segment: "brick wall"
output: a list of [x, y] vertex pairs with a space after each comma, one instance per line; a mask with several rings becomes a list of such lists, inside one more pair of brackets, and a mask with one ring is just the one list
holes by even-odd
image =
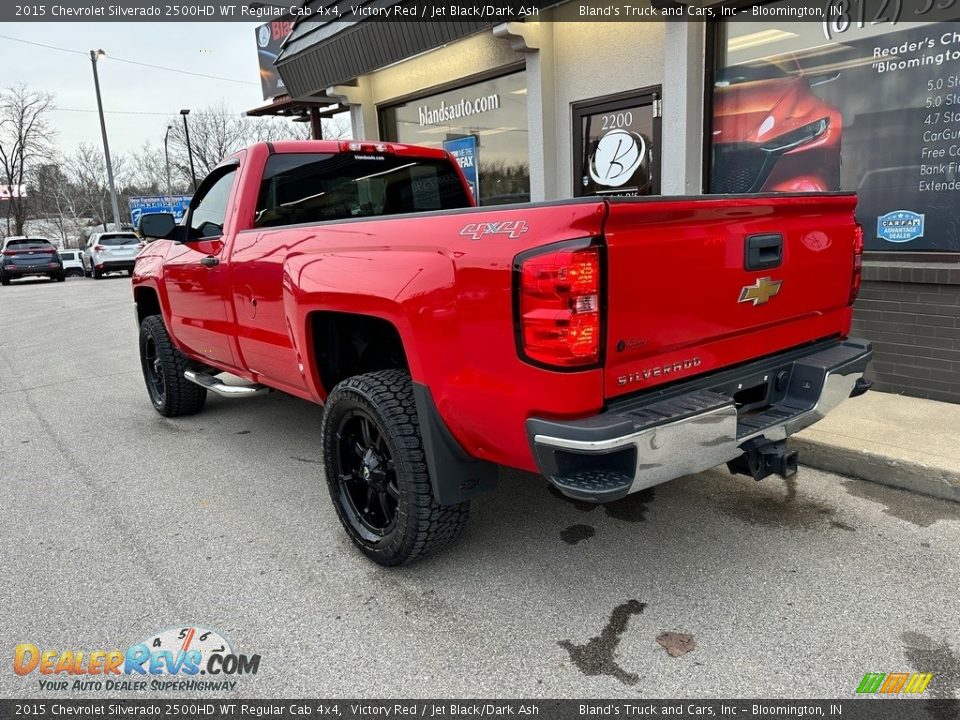
[[874, 343], [874, 360], [867, 376], [874, 380], [876, 390], [944, 401], [960, 403], [960, 265], [947, 264], [865, 261], [862, 288], [855, 306], [852, 335], [869, 339]]

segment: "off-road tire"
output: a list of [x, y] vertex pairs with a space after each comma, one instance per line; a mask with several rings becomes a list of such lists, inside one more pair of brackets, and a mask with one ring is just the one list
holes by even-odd
[[[395, 566], [412, 562], [449, 544], [459, 535], [469, 517], [469, 501], [451, 506], [442, 506], [434, 500], [409, 373], [399, 370], [385, 370], [348, 378], [337, 385], [327, 400], [321, 430], [325, 473], [329, 492], [338, 517], [354, 544], [369, 558], [380, 565]], [[392, 457], [393, 474], [399, 493], [392, 527], [378, 538], [357, 529], [356, 522], [358, 516], [344, 492], [345, 486], [339, 480], [338, 432], [345, 418], [358, 412], [368, 416], [381, 434]]]
[[[170, 339], [161, 315], [153, 315], [145, 318], [140, 325], [140, 350], [141, 366], [149, 397], [157, 412], [166, 417], [175, 417], [195, 414], [204, 407], [207, 390], [187, 380], [184, 376], [184, 371], [190, 367], [190, 360], [175, 347]], [[162, 391], [158, 392], [154, 376], [162, 378], [163, 386]]]
[[66, 272], [66, 277], [70, 278], [77, 277], [82, 277], [86, 274], [79, 269], [73, 268]]

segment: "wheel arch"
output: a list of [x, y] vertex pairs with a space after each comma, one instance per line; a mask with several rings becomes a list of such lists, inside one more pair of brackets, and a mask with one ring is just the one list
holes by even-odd
[[348, 377], [381, 370], [396, 369], [410, 371], [410, 364], [405, 344], [395, 319], [376, 314], [339, 310], [317, 309], [306, 314], [306, 333], [308, 340], [308, 364], [312, 380], [325, 398], [337, 384]]
[[[410, 373], [423, 444], [434, 496], [442, 505], [452, 505], [493, 490], [497, 485], [498, 471], [496, 465], [472, 457], [457, 440], [442, 417], [427, 383], [417, 380], [411, 369], [412, 342], [405, 342], [401, 326], [407, 330], [409, 339], [410, 328], [396, 321], [398, 316], [388, 317], [378, 314], [325, 310], [315, 310], [307, 315], [308, 335], [310, 339], [310, 369], [312, 377], [324, 400], [339, 382], [349, 377], [383, 370], [398, 369]], [[358, 347], [371, 354], [363, 359], [355, 353]]]
[[133, 291], [138, 325], [147, 317], [154, 315], [163, 315], [159, 295], [154, 287], [147, 285], [140, 285], [135, 287]]
[[378, 245], [370, 247], [355, 246], [291, 255], [284, 263], [284, 306], [290, 332], [305, 374], [312, 387], [308, 388], [321, 403], [330, 388], [321, 383], [315, 355], [317, 343], [311, 318], [315, 313], [339, 313], [350, 316], [368, 316], [390, 324], [390, 333], [400, 338], [406, 368], [415, 382], [429, 382], [435, 393], [449, 372], [443, 365], [453, 363], [460, 350], [456, 318], [456, 271], [452, 260], [446, 253], [422, 247], [405, 249]]

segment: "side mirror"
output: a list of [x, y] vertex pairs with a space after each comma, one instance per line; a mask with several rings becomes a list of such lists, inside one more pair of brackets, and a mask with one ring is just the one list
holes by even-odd
[[137, 234], [142, 238], [167, 239], [172, 236], [177, 226], [173, 214], [169, 213], [149, 213], [147, 214], [142, 214], [138, 220], [137, 227]]

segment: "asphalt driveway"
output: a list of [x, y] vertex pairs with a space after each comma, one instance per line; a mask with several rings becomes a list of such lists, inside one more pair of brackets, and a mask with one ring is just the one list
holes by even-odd
[[129, 278], [15, 283], [0, 292], [0, 696], [43, 697], [35, 676], [17, 677], [11, 670], [14, 645], [24, 642], [59, 650], [125, 647], [165, 629], [188, 625], [216, 629], [243, 652], [262, 655], [258, 674], [239, 678], [235, 694], [250, 697], [362, 696], [609, 697], [851, 697], [865, 672], [934, 672], [928, 696], [960, 698], [960, 506], [803, 468], [793, 484], [774, 479], [758, 483], [719, 470], [685, 478], [603, 508], [556, 498], [540, 477], [505, 470], [498, 491], [475, 502], [470, 526], [454, 548], [407, 568], [386, 571], [356, 553], [339, 526], [323, 484], [318, 435], [322, 409], [277, 393], [240, 402], [211, 397], [202, 415], [167, 421], [152, 410], [140, 374]]

